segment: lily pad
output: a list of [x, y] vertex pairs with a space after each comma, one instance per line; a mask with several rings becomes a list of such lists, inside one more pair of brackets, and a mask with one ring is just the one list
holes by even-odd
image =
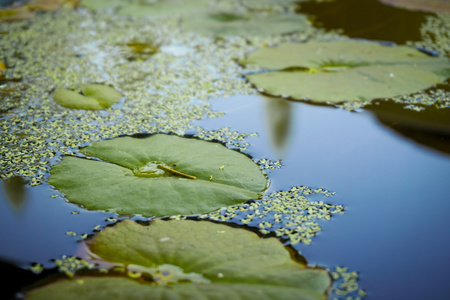
[[306, 16], [299, 14], [265, 14], [239, 13], [219, 11], [200, 11], [183, 19], [182, 25], [186, 30], [193, 31], [203, 34], [216, 36], [237, 35], [270, 35], [286, 33], [297, 31], [310, 24]]
[[69, 201], [83, 205], [89, 209], [114, 211], [121, 214], [140, 214], [148, 216], [188, 215], [208, 212], [221, 207], [243, 202], [252, 198], [259, 198], [267, 183], [267, 179], [256, 164], [244, 154], [229, 149], [218, 143], [208, 142], [191, 138], [185, 138], [172, 135], [157, 134], [147, 138], [123, 137], [94, 143], [80, 152], [103, 160], [98, 161], [66, 156], [61, 163], [52, 168], [49, 183], [65, 193]]
[[122, 97], [121, 93], [111, 87], [103, 85], [97, 84], [83, 84], [81, 88], [83, 95], [79, 93], [70, 90], [64, 89], [59, 89], [55, 90], [53, 97], [54, 101], [60, 105], [68, 108], [79, 109], [95, 110], [102, 109], [109, 107], [114, 104], [118, 102]]
[[330, 277], [325, 270], [309, 267], [292, 259], [289, 251], [275, 238], [262, 239], [252, 232], [223, 225], [200, 221], [163, 221], [155, 219], [150, 226], [140, 225], [132, 220], [126, 220], [111, 228], [107, 228], [87, 243], [86, 256], [94, 262], [104, 261], [122, 271], [114, 276], [108, 274], [101, 276], [78, 276], [71, 280], [60, 280], [28, 292], [26, 298], [30, 300], [43, 299], [149, 299], [312, 299], [326, 299], [326, 295], [331, 283]]
[[117, 13], [122, 15], [143, 16], [153, 16], [173, 14], [189, 12], [194, 9], [205, 7], [211, 0], [157, 0], [153, 1], [125, 0], [82, 0], [81, 4], [86, 7], [93, 10], [102, 9], [109, 7], [117, 8]]
[[378, 98], [387, 98], [416, 92], [442, 82], [450, 76], [450, 64], [447, 58], [430, 56], [414, 49], [404, 46], [389, 46], [373, 42], [349, 40], [337, 40], [328, 42], [288, 43], [281, 44], [277, 47], [262, 48], [250, 54], [247, 59], [240, 62], [245, 65], [255, 65], [267, 69], [262, 72], [245, 76], [256, 86], [268, 94], [287, 96], [297, 99], [307, 99], [318, 102], [331, 102], [358, 101], [365, 102]]

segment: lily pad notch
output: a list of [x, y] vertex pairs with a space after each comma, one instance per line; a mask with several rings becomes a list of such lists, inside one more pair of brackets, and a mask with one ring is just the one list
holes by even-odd
[[49, 183], [65, 194], [68, 200], [92, 210], [104, 210], [121, 214], [139, 214], [146, 216], [192, 215], [210, 212], [219, 208], [244, 202], [250, 199], [259, 199], [267, 187], [268, 180], [256, 163], [244, 154], [227, 148], [219, 143], [165, 134], [156, 134], [145, 138], [123, 137], [96, 142], [80, 151], [86, 155], [100, 159], [100, 161], [68, 156], [52, 168]]
[[336, 40], [325, 42], [313, 41], [305, 43], [284, 43], [274, 47], [261, 48], [249, 54], [247, 58], [239, 62], [244, 65], [256, 65], [264, 70], [258, 73], [246, 75], [246, 78], [260, 90], [271, 95], [289, 97], [295, 100], [307, 100], [326, 103], [357, 102], [365, 103], [375, 99], [392, 97], [410, 94], [427, 88], [444, 81], [450, 76], [450, 64], [448, 59], [444, 57], [434, 57], [409, 47], [403, 46], [390, 46], [375, 42], [352, 40]]
[[42, 299], [97, 299], [128, 299], [132, 298], [145, 299], [284, 299], [326, 300], [332, 279], [324, 269], [310, 267], [292, 258], [290, 253], [280, 241], [275, 238], [261, 238], [253, 232], [207, 221], [175, 220], [163, 221], [155, 218], [150, 226], [139, 224], [131, 220], [124, 220], [113, 227], [107, 228], [88, 241], [79, 253], [87, 262], [98, 263], [100, 269], [106, 262], [111, 271], [96, 276], [79, 274], [72, 280], [67, 279], [57, 280], [47, 285], [36, 288], [27, 292], [27, 299], [33, 300]]
[[82, 94], [68, 89], [56, 89], [53, 94], [53, 100], [60, 105], [67, 108], [76, 109], [97, 110], [106, 108], [111, 106], [118, 102], [122, 98], [122, 94], [115, 89], [106, 85], [98, 84], [84, 84], [80, 86]]

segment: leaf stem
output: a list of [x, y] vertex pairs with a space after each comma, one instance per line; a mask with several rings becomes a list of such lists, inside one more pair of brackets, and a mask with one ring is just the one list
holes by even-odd
[[197, 179], [197, 177], [191, 175], [185, 174], [170, 168], [162, 165], [158, 165], [158, 168], [160, 168], [170, 172], [179, 176], [185, 177], [191, 179]]

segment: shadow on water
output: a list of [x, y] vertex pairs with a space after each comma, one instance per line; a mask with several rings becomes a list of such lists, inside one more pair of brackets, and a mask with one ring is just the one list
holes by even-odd
[[429, 13], [407, 10], [383, 4], [376, 0], [338, 0], [329, 2], [328, 1], [322, 2], [311, 1], [307, 2], [300, 2], [298, 12], [307, 14], [313, 16], [313, 25], [329, 29], [342, 29], [344, 34], [350, 37], [385, 41], [389, 41], [401, 44], [411, 40], [420, 40], [420, 27]]
[[[332, 204], [344, 204], [347, 213], [321, 225], [325, 229], [314, 238], [310, 246], [302, 245], [296, 247], [311, 263], [329, 267], [344, 265], [360, 272], [362, 286], [369, 291], [368, 299], [445, 299], [448, 295], [448, 276], [450, 245], [447, 229], [450, 225], [450, 220], [447, 215], [450, 208], [448, 178], [450, 174], [450, 160], [448, 156], [419, 145], [383, 126], [371, 112], [364, 111], [356, 113], [323, 106], [314, 106], [299, 102], [290, 102], [279, 110], [266, 102], [272, 100], [257, 96], [238, 96], [212, 100], [212, 109], [226, 112], [224, 117], [199, 121], [199, 125], [206, 129], [211, 130], [227, 126], [245, 133], [258, 132], [260, 136], [247, 138], [251, 145], [247, 152], [256, 159], [264, 158], [275, 159], [278, 153], [278, 146], [274, 147], [275, 134], [280, 135], [284, 147], [283, 168], [270, 172], [271, 185], [267, 193], [279, 190], [287, 190], [294, 186], [303, 185], [328, 189], [338, 193], [328, 200]], [[266, 113], [282, 114], [285, 109], [286, 122], [282, 125], [264, 117]], [[420, 289], [411, 289], [410, 286], [420, 286]], [[283, 120], [277, 116], [273, 119]]]

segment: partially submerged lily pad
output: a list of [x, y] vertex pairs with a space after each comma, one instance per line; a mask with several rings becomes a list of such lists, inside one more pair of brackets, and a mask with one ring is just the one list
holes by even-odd
[[287, 96], [297, 99], [305, 99], [320, 102], [331, 102], [358, 101], [365, 102], [378, 98], [388, 98], [400, 95], [416, 92], [442, 82], [450, 76], [450, 64], [447, 58], [430, 56], [414, 49], [404, 46], [388, 46], [373, 42], [349, 40], [338, 40], [327, 42], [289, 43], [281, 44], [276, 47], [262, 48], [250, 54], [247, 59], [240, 62], [245, 65], [256, 65], [267, 70], [259, 73], [245, 76], [258, 88], [269, 94]]
[[120, 214], [140, 214], [148, 216], [164, 216], [182, 214], [186, 215], [204, 213], [226, 206], [243, 202], [252, 198], [259, 198], [267, 183], [266, 177], [251, 159], [237, 151], [231, 150], [220, 144], [170, 135], [158, 134], [145, 138], [123, 137], [94, 143], [80, 151], [103, 161], [97, 161], [73, 157], [65, 157], [61, 163], [52, 168], [49, 183], [65, 193], [69, 201], [83, 205], [89, 209], [114, 211]]
[[208, 11], [204, 10], [196, 13], [184, 18], [182, 24], [185, 29], [203, 34], [207, 34], [216, 36], [237, 35], [272, 35], [292, 32], [301, 30], [304, 26], [311, 26], [305, 15], [297, 14], [264, 14], [242, 13], [215, 11]]
[[95, 84], [83, 84], [81, 88], [83, 95], [79, 93], [70, 90], [64, 89], [59, 89], [55, 90], [53, 97], [54, 101], [60, 105], [68, 108], [79, 109], [95, 110], [102, 109], [109, 107], [114, 104], [118, 102], [122, 97], [121, 93], [111, 87], [105, 85]]
[[330, 277], [325, 270], [309, 267], [292, 259], [289, 251], [275, 238], [262, 239], [250, 231], [208, 222], [184, 221], [163, 221], [155, 219], [150, 226], [140, 225], [132, 220], [126, 220], [111, 228], [107, 228], [88, 242], [84, 257], [95, 262], [105, 262], [110, 266], [115, 264], [115, 270], [124, 270], [120, 273], [107, 274], [102, 276], [78, 276], [71, 280], [60, 280], [28, 292], [26, 298], [31, 300], [42, 299], [105, 299], [109, 298], [120, 299], [297, 299], [325, 299], [331, 283]]

